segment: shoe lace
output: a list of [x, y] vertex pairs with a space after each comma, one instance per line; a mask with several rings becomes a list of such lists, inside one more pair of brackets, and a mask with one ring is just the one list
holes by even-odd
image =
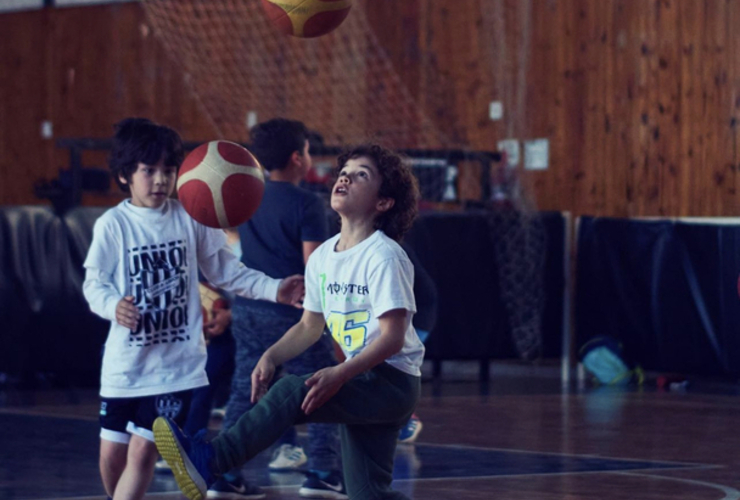
[[287, 444], [282, 444], [272, 452], [272, 460], [274, 460], [278, 458], [289, 445]]

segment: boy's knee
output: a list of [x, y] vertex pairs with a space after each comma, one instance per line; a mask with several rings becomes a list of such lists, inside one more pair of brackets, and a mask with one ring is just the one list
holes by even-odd
[[286, 375], [277, 381], [273, 386], [272, 390], [283, 393], [292, 392], [297, 389], [301, 389], [305, 388], [305, 377], [302, 377], [294, 375]]
[[308, 391], [308, 387], [305, 386], [305, 377], [292, 375], [288, 375], [283, 377], [274, 384], [268, 392], [265, 398], [269, 399], [272, 403], [276, 403], [282, 405], [288, 401], [292, 401], [296, 404], [300, 404]]
[[143, 469], [148, 469], [153, 466], [157, 459], [158, 455], [156, 447], [154, 443], [144, 438], [135, 435], [130, 442], [127, 460], [130, 465]]

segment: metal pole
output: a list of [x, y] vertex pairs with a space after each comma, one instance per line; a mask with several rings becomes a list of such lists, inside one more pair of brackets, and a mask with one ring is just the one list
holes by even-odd
[[570, 382], [571, 370], [572, 328], [571, 319], [572, 295], [573, 291], [572, 287], [571, 264], [572, 228], [572, 220], [570, 212], [563, 212], [564, 222], [564, 245], [563, 268], [564, 276], [563, 299], [562, 338], [561, 371], [561, 381], [563, 386], [567, 386]]

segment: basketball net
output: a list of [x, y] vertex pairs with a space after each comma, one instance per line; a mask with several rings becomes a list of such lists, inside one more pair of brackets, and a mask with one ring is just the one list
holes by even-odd
[[[183, 72], [220, 138], [238, 142], [248, 142], [248, 129], [257, 122], [280, 116], [303, 121], [309, 128], [319, 132], [327, 145], [341, 146], [373, 140], [393, 149], [470, 149], [463, 130], [455, 129], [449, 94], [450, 82], [444, 81], [445, 67], [435, 73], [442, 84], [424, 82], [424, 107], [413, 98], [390, 55], [367, 20], [363, 1], [355, 0], [351, 12], [340, 28], [326, 35], [309, 40], [282, 35], [268, 21], [258, 0], [143, 0], [143, 5], [155, 32]], [[508, 137], [523, 137], [526, 117], [527, 65], [531, 0], [436, 0], [422, 9], [419, 32], [424, 34], [431, 9], [446, 9], [450, 36], [468, 36], [475, 31], [479, 38], [470, 42], [479, 44], [488, 52], [477, 69], [470, 69], [470, 79], [496, 91], [494, 97], [504, 102], [512, 117], [507, 126]], [[494, 191], [500, 199], [489, 207], [503, 296], [517, 348], [522, 357], [536, 357], [542, 341], [539, 326], [544, 301], [541, 287], [544, 240], [534, 206], [521, 184], [515, 168], [509, 168], [507, 189]], [[416, 159], [415, 170], [425, 198], [435, 202], [481, 199], [480, 170], [469, 172], [457, 164]], [[437, 64], [435, 56], [422, 40], [415, 49], [421, 52], [413, 57], [422, 65]], [[473, 15], [492, 29], [470, 30]], [[444, 116], [428, 117], [424, 110], [444, 110]], [[503, 74], [518, 76], [512, 82], [498, 76]], [[468, 9], [459, 9], [461, 3], [468, 3]], [[487, 150], [496, 150], [494, 143]]]
[[[258, 0], [146, 0], [143, 4], [151, 23], [175, 60], [180, 63], [215, 128], [228, 140], [246, 140], [248, 136], [246, 120], [251, 112], [260, 122], [279, 115], [302, 121], [322, 134], [327, 144], [352, 144], [374, 139], [396, 149], [415, 147], [430, 148], [449, 147], [434, 126], [420, 111], [399, 78], [368, 24], [361, 3], [357, 2], [339, 30], [324, 36], [308, 40], [280, 34], [268, 21]], [[291, 84], [286, 83], [286, 75], [291, 75]]]

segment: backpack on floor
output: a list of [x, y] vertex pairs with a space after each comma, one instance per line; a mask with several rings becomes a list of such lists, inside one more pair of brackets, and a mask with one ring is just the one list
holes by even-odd
[[626, 385], [631, 382], [635, 382], [640, 386], [644, 381], [644, 374], [641, 368], [633, 365], [625, 360], [622, 344], [612, 337], [600, 336], [592, 339], [582, 346], [579, 352], [580, 359], [586, 370], [599, 382], [606, 385]]

